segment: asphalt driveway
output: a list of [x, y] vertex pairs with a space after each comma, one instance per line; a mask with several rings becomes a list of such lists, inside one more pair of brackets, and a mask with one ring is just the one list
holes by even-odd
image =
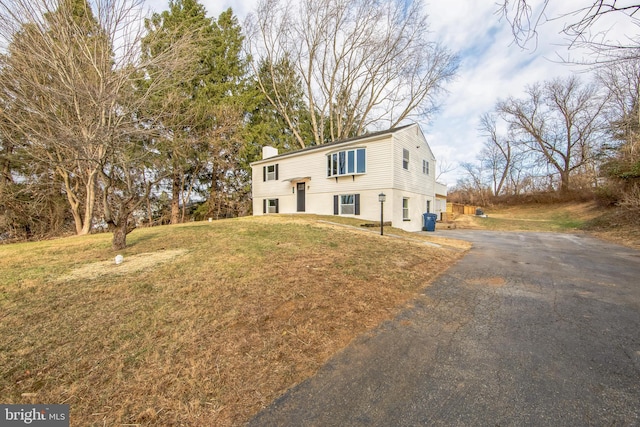
[[410, 307], [372, 332], [357, 339], [331, 360], [313, 377], [293, 388], [254, 418], [249, 425], [254, 426], [527, 426], [623, 426], [640, 425], [640, 252], [581, 235], [451, 230], [435, 233], [472, 241], [474, 247], [463, 259], [436, 280]]

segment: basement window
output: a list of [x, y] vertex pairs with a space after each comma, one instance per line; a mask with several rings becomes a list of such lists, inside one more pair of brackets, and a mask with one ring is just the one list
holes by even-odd
[[263, 213], [267, 214], [268, 213], [279, 213], [279, 204], [278, 199], [263, 199]]
[[409, 198], [403, 198], [402, 202], [403, 216], [403, 221], [408, 221], [410, 220], [409, 211]]
[[342, 195], [334, 195], [334, 215], [360, 215], [360, 194], [346, 194]]

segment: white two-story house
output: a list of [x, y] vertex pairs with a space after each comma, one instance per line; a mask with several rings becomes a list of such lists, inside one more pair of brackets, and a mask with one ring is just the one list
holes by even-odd
[[423, 212], [436, 213], [440, 219], [441, 203], [437, 203], [437, 196], [441, 200], [444, 186], [435, 182], [435, 158], [419, 126], [414, 124], [402, 127], [281, 154], [273, 147], [263, 147], [263, 159], [252, 163], [252, 177], [253, 215], [276, 213], [310, 213], [324, 215], [337, 215], [360, 218], [371, 221], [380, 221], [381, 207], [378, 194], [383, 193], [387, 196], [383, 206], [384, 222], [391, 222], [392, 226], [409, 231], [420, 231], [423, 225]]

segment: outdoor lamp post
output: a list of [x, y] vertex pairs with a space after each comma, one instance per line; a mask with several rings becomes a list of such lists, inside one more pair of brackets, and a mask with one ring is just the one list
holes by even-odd
[[379, 196], [379, 201], [381, 204], [381, 209], [380, 216], [381, 220], [380, 229], [380, 234], [383, 235], [383, 207], [384, 203], [386, 200], [386, 196], [384, 193], [380, 193]]

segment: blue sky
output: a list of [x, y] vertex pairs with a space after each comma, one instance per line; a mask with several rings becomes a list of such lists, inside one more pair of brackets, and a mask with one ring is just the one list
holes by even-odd
[[[478, 134], [479, 119], [481, 115], [492, 110], [497, 100], [511, 96], [521, 96], [527, 85], [540, 81], [568, 75], [582, 70], [560, 63], [560, 58], [575, 57], [581, 53], [567, 50], [566, 37], [560, 33], [568, 18], [575, 20], [575, 16], [544, 21], [538, 29], [537, 43], [531, 43], [528, 49], [522, 49], [514, 43], [509, 24], [496, 13], [498, 0], [457, 0], [453, 2], [425, 0], [432, 36], [460, 56], [460, 65], [457, 79], [447, 87], [448, 93], [442, 96], [440, 112], [429, 121], [420, 123], [439, 163], [454, 166], [462, 162], [473, 162], [482, 147], [483, 139]], [[216, 17], [230, 6], [242, 24], [258, 0], [201, 0], [210, 15]], [[547, 17], [558, 17], [574, 11], [587, 4], [591, 0], [552, 0], [547, 10]], [[619, 17], [613, 17], [599, 23], [599, 29], [620, 31], [635, 34], [639, 30], [624, 21], [616, 22]], [[452, 186], [462, 175], [462, 170], [458, 168], [440, 177], [441, 181]], [[165, 9], [168, 2], [153, 0], [147, 5], [157, 11]], [[538, 11], [544, 0], [530, 0], [530, 4]], [[586, 73], [583, 79], [590, 79]]]

